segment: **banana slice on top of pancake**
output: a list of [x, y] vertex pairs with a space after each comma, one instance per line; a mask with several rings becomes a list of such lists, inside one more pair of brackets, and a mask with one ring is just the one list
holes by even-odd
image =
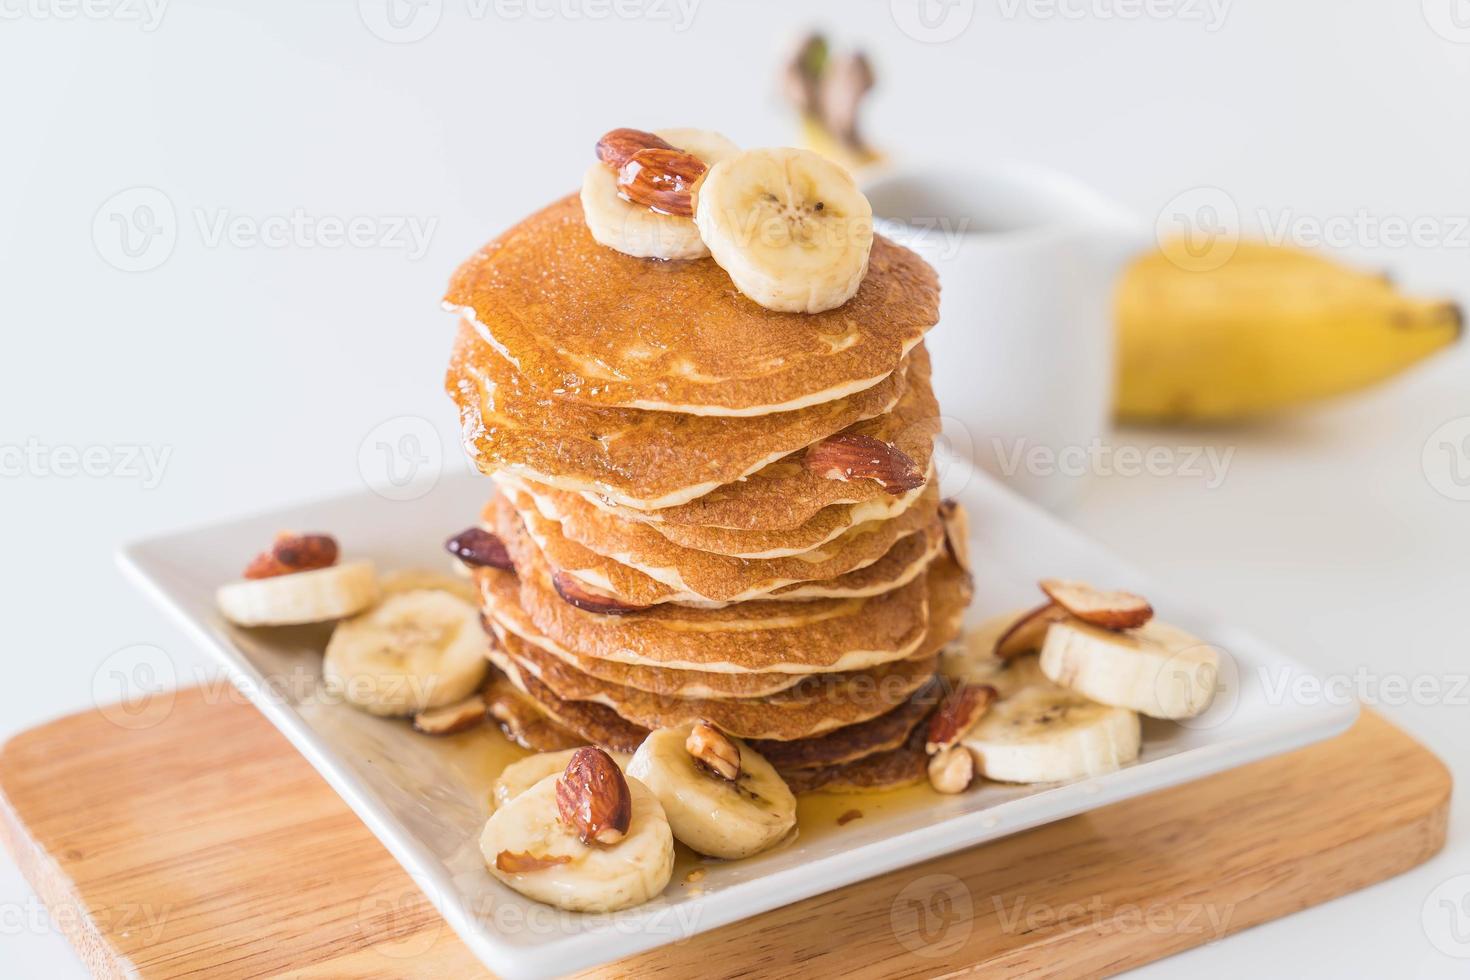
[[476, 607], [450, 591], [432, 588], [419, 588], [390, 593], [376, 606], [338, 625], [328, 642], [322, 668], [328, 685], [355, 706], [375, 715], [399, 716], [456, 703], [477, 691], [487, 671], [486, 640]]
[[630, 158], [640, 150], [675, 150], [694, 156], [705, 168], [739, 153], [738, 146], [718, 132], [688, 128], [673, 128], [650, 133], [633, 130], [613, 130], [598, 143], [599, 161], [585, 172], [580, 195], [586, 222], [594, 239], [600, 244], [635, 257], [665, 259], [696, 259], [710, 255], [692, 219], [687, 214], [667, 213], [630, 199], [619, 182]]
[[676, 839], [703, 855], [731, 859], [747, 857], [773, 847], [796, 825], [796, 799], [784, 781], [765, 758], [743, 743], [704, 723], [654, 730], [637, 749], [627, 767], [628, 774], [642, 781], [660, 799]]
[[593, 746], [574, 750], [563, 772], [548, 775], [498, 808], [483, 828], [479, 844], [490, 873], [516, 891], [532, 899], [575, 912], [611, 912], [641, 904], [661, 893], [671, 879], [674, 859], [673, 836], [659, 801], [639, 780], [625, 777], [609, 754]]
[[808, 150], [779, 148], [751, 150], [718, 162], [705, 173], [697, 188], [694, 221], [709, 252], [745, 296], [769, 310], [812, 314], [840, 307], [855, 295], [866, 274], [874, 238], [871, 206], [846, 169]]

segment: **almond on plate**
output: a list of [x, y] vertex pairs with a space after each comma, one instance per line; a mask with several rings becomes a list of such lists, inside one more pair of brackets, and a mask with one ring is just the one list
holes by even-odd
[[1110, 629], [1129, 629], [1141, 626], [1153, 617], [1153, 609], [1147, 600], [1130, 592], [1100, 590], [1082, 582], [1053, 579], [1046, 579], [1039, 583], [1042, 590], [1056, 603], [1072, 615], [1088, 623]]

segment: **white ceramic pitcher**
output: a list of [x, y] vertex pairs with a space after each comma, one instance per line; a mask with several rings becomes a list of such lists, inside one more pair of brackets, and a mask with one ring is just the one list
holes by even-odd
[[956, 170], [911, 170], [883, 175], [864, 188], [872, 204], [879, 232], [916, 250], [939, 271], [942, 286], [940, 323], [927, 340], [949, 447], [1047, 507], [1064, 507], [1086, 479], [1108, 430], [1113, 382], [1114, 292], [1125, 262], [1148, 244], [1145, 225], [1070, 176], [1030, 168], [998, 167]]

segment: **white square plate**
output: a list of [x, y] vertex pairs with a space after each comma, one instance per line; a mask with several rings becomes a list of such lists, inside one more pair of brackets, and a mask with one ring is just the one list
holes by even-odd
[[[126, 572], [223, 663], [235, 681], [368, 825], [485, 965], [503, 977], [539, 977], [563, 974], [648, 949], [881, 873], [1328, 738], [1351, 726], [1357, 707], [1297, 703], [1284, 695], [1307, 670], [1232, 624], [1228, 611], [1199, 610], [1191, 598], [1147, 579], [1056, 519], [958, 462], [948, 465], [943, 487], [970, 509], [977, 592], [969, 623], [1037, 602], [1036, 580], [1050, 576], [1084, 579], [1145, 594], [1166, 619], [1193, 632], [1222, 650], [1222, 689], [1212, 710], [1190, 725], [1146, 722], [1141, 760], [1122, 771], [1077, 783], [1030, 787], [987, 784], [960, 796], [941, 797], [922, 789], [891, 795], [909, 802], [884, 805], [885, 796], [863, 797], [864, 818], [840, 827], [827, 820], [786, 846], [742, 862], [712, 862], [699, 888], [681, 887], [678, 873], [663, 897], [639, 908], [604, 917], [563, 913], [529, 902], [486, 874], [475, 841], [487, 815], [485, 776], [443, 742], [317, 697], [322, 630], [235, 630], [217, 615], [212, 594], [282, 527], [336, 534], [350, 558], [373, 558], [381, 569], [404, 567], [446, 568], [442, 540], [473, 523], [491, 487], [485, 479], [448, 479], [414, 501], [391, 500], [370, 491], [144, 541], [124, 549], [120, 559]], [[927, 805], [912, 805], [917, 792]]]

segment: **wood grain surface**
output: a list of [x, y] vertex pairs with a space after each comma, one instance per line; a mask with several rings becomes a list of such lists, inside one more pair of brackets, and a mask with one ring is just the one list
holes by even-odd
[[[1085, 977], [1113, 974], [1363, 887], [1422, 863], [1444, 844], [1451, 776], [1432, 754], [1381, 718], [1367, 711], [1352, 731], [1327, 743], [1013, 836], [798, 903], [586, 974], [647, 977], [771, 976], [924, 977], [961, 971], [978, 976]], [[0, 751], [0, 825], [11, 853], [94, 974], [109, 977], [467, 977], [485, 973], [382, 846], [264, 718], [244, 704], [209, 704], [198, 690], [180, 692], [166, 720], [142, 730], [126, 731], [98, 712], [80, 714], [19, 734]]]

